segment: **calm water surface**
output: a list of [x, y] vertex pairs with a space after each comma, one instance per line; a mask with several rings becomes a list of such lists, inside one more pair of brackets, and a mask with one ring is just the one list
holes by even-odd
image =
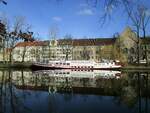
[[0, 70], [0, 113], [150, 113], [150, 72], [131, 72], [107, 71], [78, 71], [64, 70], [34, 71], [34, 72], [26, 70]]

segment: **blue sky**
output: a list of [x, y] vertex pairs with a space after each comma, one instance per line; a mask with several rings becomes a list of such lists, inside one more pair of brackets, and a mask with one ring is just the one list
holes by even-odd
[[85, 0], [64, 0], [61, 2], [56, 2], [56, 0], [5, 0], [9, 3], [5, 6], [6, 5], [0, 5], [0, 15], [4, 14], [7, 15], [10, 20], [14, 18], [14, 16], [24, 16], [27, 22], [28, 23], [32, 25], [32, 30], [36, 33], [34, 34], [39, 34], [40, 39], [44, 40], [49, 38], [48, 36], [48, 32], [51, 26], [52, 26], [56, 25], [59, 30], [58, 34], [58, 38], [61, 38], [67, 34], [71, 34], [74, 38], [82, 38], [86, 36], [86, 37], [93, 38], [101, 37], [103, 38], [112, 37], [114, 33], [118, 32], [122, 32], [124, 28], [128, 25], [129, 25], [129, 22], [125, 14], [119, 11], [116, 11], [113, 15], [111, 21], [108, 22], [102, 27], [100, 23], [100, 18], [103, 11], [101, 6], [94, 8], [89, 7], [86, 3]]

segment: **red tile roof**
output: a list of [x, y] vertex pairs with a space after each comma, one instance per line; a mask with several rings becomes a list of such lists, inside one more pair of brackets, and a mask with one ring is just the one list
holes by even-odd
[[[58, 40], [58, 45], [64, 45], [68, 44], [66, 45], [81, 46], [94, 46], [109, 45], [114, 44], [116, 39], [114, 38], [100, 38], [96, 39], [72, 39], [74, 40], [70, 39], [66, 40], [68, 39], [62, 39]], [[49, 43], [49, 41], [34, 41], [32, 42], [21, 42], [15, 45], [17, 46], [14, 47], [18, 47], [33, 46], [41, 46], [48, 45]]]
[[95, 39], [72, 39], [74, 40], [68, 39], [68, 42], [67, 39], [63, 40], [65, 39], [58, 40], [58, 44], [61, 45], [66, 44], [64, 43], [69, 44], [75, 46], [96, 46], [107, 45], [114, 44], [116, 39], [114, 38], [99, 38]]
[[19, 47], [32, 46], [42, 46], [47, 45], [47, 42], [43, 41], [35, 41], [31, 42], [21, 42], [17, 43], [15, 47]]

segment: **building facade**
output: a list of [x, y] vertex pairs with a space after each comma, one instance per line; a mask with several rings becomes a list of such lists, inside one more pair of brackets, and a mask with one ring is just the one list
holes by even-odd
[[[48, 62], [50, 60], [65, 60], [67, 55], [68, 56], [68, 60], [71, 60], [72, 58], [71, 50], [72, 50], [70, 46], [68, 47], [69, 46], [65, 47], [67, 46], [58, 45], [58, 41], [57, 40], [54, 40], [50, 41], [41, 41], [25, 42], [21, 42], [17, 44], [13, 50], [13, 55], [12, 55], [14, 63], [15, 62]], [[66, 56], [66, 52], [66, 51], [68, 48], [68, 52]]]
[[141, 38], [140, 51], [141, 49], [140, 54], [140, 59], [143, 61], [141, 62], [146, 62], [146, 58], [147, 59], [147, 63], [150, 64], [150, 37], [145, 37], [147, 38]]
[[[115, 60], [119, 60], [122, 62], [129, 63], [133, 63], [137, 62], [137, 53], [138, 55], [137, 48], [138, 47], [137, 42], [138, 40], [135, 33], [128, 27], [116, 38], [110, 38], [82, 39], [64, 39], [45, 41], [44, 41], [22, 42], [18, 43], [13, 50], [13, 61], [15, 62], [19, 62], [23, 61], [28, 62], [47, 62], [50, 60], [90, 60], [99, 61], [105, 59]], [[145, 53], [150, 63], [150, 39], [145, 39], [141, 38], [139, 39], [140, 43], [140, 60], [144, 60], [145, 58]], [[146, 45], [146, 50], [147, 52], [143, 52], [145, 51], [145, 43]]]
[[[115, 43], [115, 39], [111, 38], [107, 39], [82, 39], [66, 40], [60, 39], [62, 40], [41, 41], [27, 42], [21, 42], [17, 44], [13, 50], [13, 61], [24, 62], [22, 61], [29, 62], [47, 62], [50, 60], [99, 60], [103, 58], [105, 58], [106, 52], [107, 54], [107, 56], [109, 56], [113, 53], [112, 52], [111, 50], [104, 50], [104, 47], [106, 47], [114, 44]], [[102, 51], [104, 55], [100, 56], [101, 53], [102, 55]], [[107, 58], [111, 59], [111, 57], [107, 57]]]

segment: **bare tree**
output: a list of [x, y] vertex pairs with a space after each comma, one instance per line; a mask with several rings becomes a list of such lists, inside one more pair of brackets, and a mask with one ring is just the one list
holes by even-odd
[[140, 62], [140, 34], [141, 22], [140, 9], [138, 5], [138, 8], [137, 6], [135, 10], [131, 9], [132, 8], [128, 5], [130, 4], [125, 3], [125, 7], [128, 15], [133, 24], [134, 28], [135, 26], [135, 31], [138, 39], [137, 44], [137, 57], [138, 65]]
[[0, 3], [4, 3], [2, 4], [7, 5], [7, 2], [4, 0], [0, 0]]
[[[105, 10], [103, 15], [102, 18], [103, 19], [102, 22], [104, 23], [108, 17], [110, 18], [113, 13], [112, 13], [114, 10], [119, 8], [119, 10], [121, 10], [125, 12], [131, 21], [133, 25], [131, 26], [135, 27], [135, 31], [138, 39], [137, 44], [137, 61], [139, 65], [140, 62], [140, 37], [141, 35], [140, 34], [142, 29], [143, 34], [143, 38], [146, 38], [146, 30], [149, 23], [150, 17], [147, 12], [148, 12], [149, 8], [144, 5], [142, 4], [144, 4], [142, 0], [131, 0], [133, 1], [129, 0], [104, 0], [104, 11]], [[96, 6], [101, 3], [103, 3], [101, 0], [87, 0], [88, 4], [93, 5], [91, 6]], [[148, 62], [147, 53], [147, 49], [145, 44], [145, 55], [146, 63]]]
[[55, 40], [57, 38], [59, 31], [58, 25], [56, 24], [54, 24], [50, 26], [49, 31], [49, 38], [53, 40]]
[[25, 56], [27, 49], [27, 43], [30, 42], [34, 41], [33, 34], [33, 32], [29, 32], [30, 30], [30, 25], [29, 27], [27, 24], [26, 29], [24, 33], [20, 32], [19, 35], [19, 37], [24, 39], [24, 42], [22, 56], [22, 62], [24, 62]]
[[[129, 6], [129, 4], [125, 4], [125, 7], [131, 21], [132, 21], [133, 25], [136, 29], [135, 32], [136, 30], [137, 39], [138, 37], [137, 45], [137, 49], [138, 55], [137, 53], [138, 65], [140, 62], [140, 39], [141, 35], [145, 40], [146, 36], [147, 26], [149, 24], [150, 16], [150, 15], [147, 14], [148, 10], [148, 9], [145, 5], [141, 4], [140, 5], [138, 4], [134, 10], [130, 8], [132, 7]], [[146, 44], [144, 45], [145, 49], [144, 51], [145, 55], [144, 55], [146, 60], [146, 64], [148, 63], [147, 54], [147, 49]], [[141, 29], [143, 33], [143, 37], [140, 33], [141, 33]]]
[[5, 54], [5, 50], [4, 52], [5, 46], [5, 40], [6, 32], [5, 25], [4, 24], [0, 22], [0, 51], [2, 48], [3, 52], [3, 62], [4, 60], [5, 56], [4, 58]]
[[16, 43], [17, 43], [19, 39], [18, 35], [21, 30], [23, 25], [24, 25], [24, 18], [22, 17], [15, 17], [14, 23], [13, 24], [12, 31], [8, 33], [9, 43], [8, 41], [9, 45], [9, 48], [11, 48], [9, 58], [10, 63], [12, 60], [12, 52], [14, 48]]
[[73, 42], [71, 41], [73, 41], [72, 38], [73, 38], [71, 34], [67, 34], [64, 36], [63, 43], [64, 41], [63, 45], [64, 49], [63, 49], [66, 56], [65, 55], [65, 60], [68, 60], [69, 58], [69, 54], [71, 54], [71, 47]]
[[90, 53], [86, 46], [83, 46], [83, 49], [81, 53], [80, 54], [82, 60], [89, 60], [90, 58]]
[[5, 63], [6, 57], [6, 53], [5, 48], [7, 48], [8, 44], [7, 43], [8, 41], [7, 32], [11, 31], [10, 30], [10, 26], [9, 21], [6, 15], [4, 13], [2, 14], [1, 14], [0, 18], [1, 22], [3, 25], [3, 35], [2, 42], [3, 56], [3, 63]]
[[[16, 43], [18, 43], [20, 41], [25, 40], [23, 41], [28, 41], [29, 38], [31, 40], [33, 38], [30, 38], [32, 35], [32, 33], [28, 31], [30, 27], [28, 27], [30, 26], [26, 24], [25, 19], [25, 18], [21, 16], [17, 16], [14, 18], [14, 22], [12, 23], [12, 27], [8, 28], [7, 33], [6, 40], [7, 38], [7, 46], [8, 44], [7, 48], [10, 48], [9, 55], [9, 61], [12, 62], [12, 53], [16, 45]], [[24, 52], [25, 54], [25, 51]]]
[[[59, 30], [58, 25], [56, 24], [52, 24], [49, 29], [49, 38], [50, 40], [49, 45], [49, 50], [48, 55], [49, 53], [49, 59], [51, 57], [55, 58], [55, 51], [51, 51], [51, 47], [50, 46], [55, 46], [55, 41], [58, 36]], [[50, 43], [51, 43], [51, 44], [50, 45]]]

